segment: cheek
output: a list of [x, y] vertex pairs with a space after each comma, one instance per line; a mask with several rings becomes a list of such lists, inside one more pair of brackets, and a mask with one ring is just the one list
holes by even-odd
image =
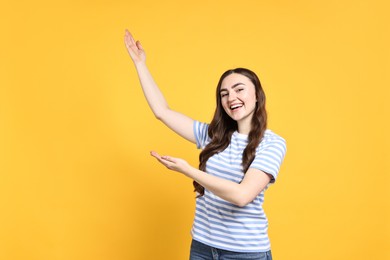
[[242, 100], [247, 103], [252, 103], [256, 101], [256, 98], [252, 93], [248, 92], [244, 94], [241, 97]]
[[228, 113], [229, 109], [227, 102], [228, 101], [221, 100], [221, 105], [223, 109], [226, 113]]
[[226, 102], [222, 102], [222, 107], [226, 113], [227, 110], [227, 103]]
[[254, 97], [252, 97], [248, 99], [248, 104], [249, 102], [248, 106], [249, 105], [252, 107], [256, 107], [257, 103], [257, 99]]

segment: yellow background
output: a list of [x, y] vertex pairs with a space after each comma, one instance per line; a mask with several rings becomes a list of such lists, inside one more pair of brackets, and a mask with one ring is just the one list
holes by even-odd
[[156, 1], [39, 1], [2, 1], [0, 15], [0, 259], [62, 260], [99, 259], [188, 259], [194, 204], [191, 181], [164, 168], [149, 156], [149, 150], [184, 158], [196, 167], [199, 153], [195, 146], [182, 140], [154, 118], [145, 101], [134, 69], [123, 43], [124, 28], [129, 28], [146, 49], [150, 68], [171, 107], [201, 121], [210, 121], [214, 109], [214, 90], [220, 75], [227, 69], [241, 66], [250, 68], [258, 73], [268, 97], [269, 127], [288, 141], [288, 151], [277, 182], [267, 191], [265, 207], [270, 223], [270, 233], [274, 260], [316, 259], [390, 259], [389, 194], [389, 52], [389, 6], [383, 1], [311, 1], [307, 0], [287, 1]]

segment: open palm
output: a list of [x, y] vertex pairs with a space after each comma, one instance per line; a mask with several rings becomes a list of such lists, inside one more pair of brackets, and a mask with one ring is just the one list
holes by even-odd
[[137, 63], [145, 61], [146, 57], [145, 51], [144, 50], [139, 41], [135, 41], [135, 40], [129, 31], [126, 29], [124, 38], [125, 44], [125, 45], [130, 56], [134, 63]]

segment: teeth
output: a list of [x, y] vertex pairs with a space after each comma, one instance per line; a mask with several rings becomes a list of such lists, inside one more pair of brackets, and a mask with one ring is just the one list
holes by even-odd
[[233, 105], [229, 108], [234, 109], [238, 108], [242, 106], [241, 104], [235, 104], [237, 105]]

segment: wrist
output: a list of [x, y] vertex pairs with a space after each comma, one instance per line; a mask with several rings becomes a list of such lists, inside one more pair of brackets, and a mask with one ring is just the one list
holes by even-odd
[[195, 168], [191, 166], [190, 166], [188, 170], [188, 171], [184, 174], [188, 177], [196, 181], [198, 181], [199, 177], [199, 174], [203, 173], [202, 172], [196, 168]]
[[146, 61], [144, 60], [140, 60], [142, 61], [133, 61], [134, 64], [137, 69], [139, 68], [146, 67]]

